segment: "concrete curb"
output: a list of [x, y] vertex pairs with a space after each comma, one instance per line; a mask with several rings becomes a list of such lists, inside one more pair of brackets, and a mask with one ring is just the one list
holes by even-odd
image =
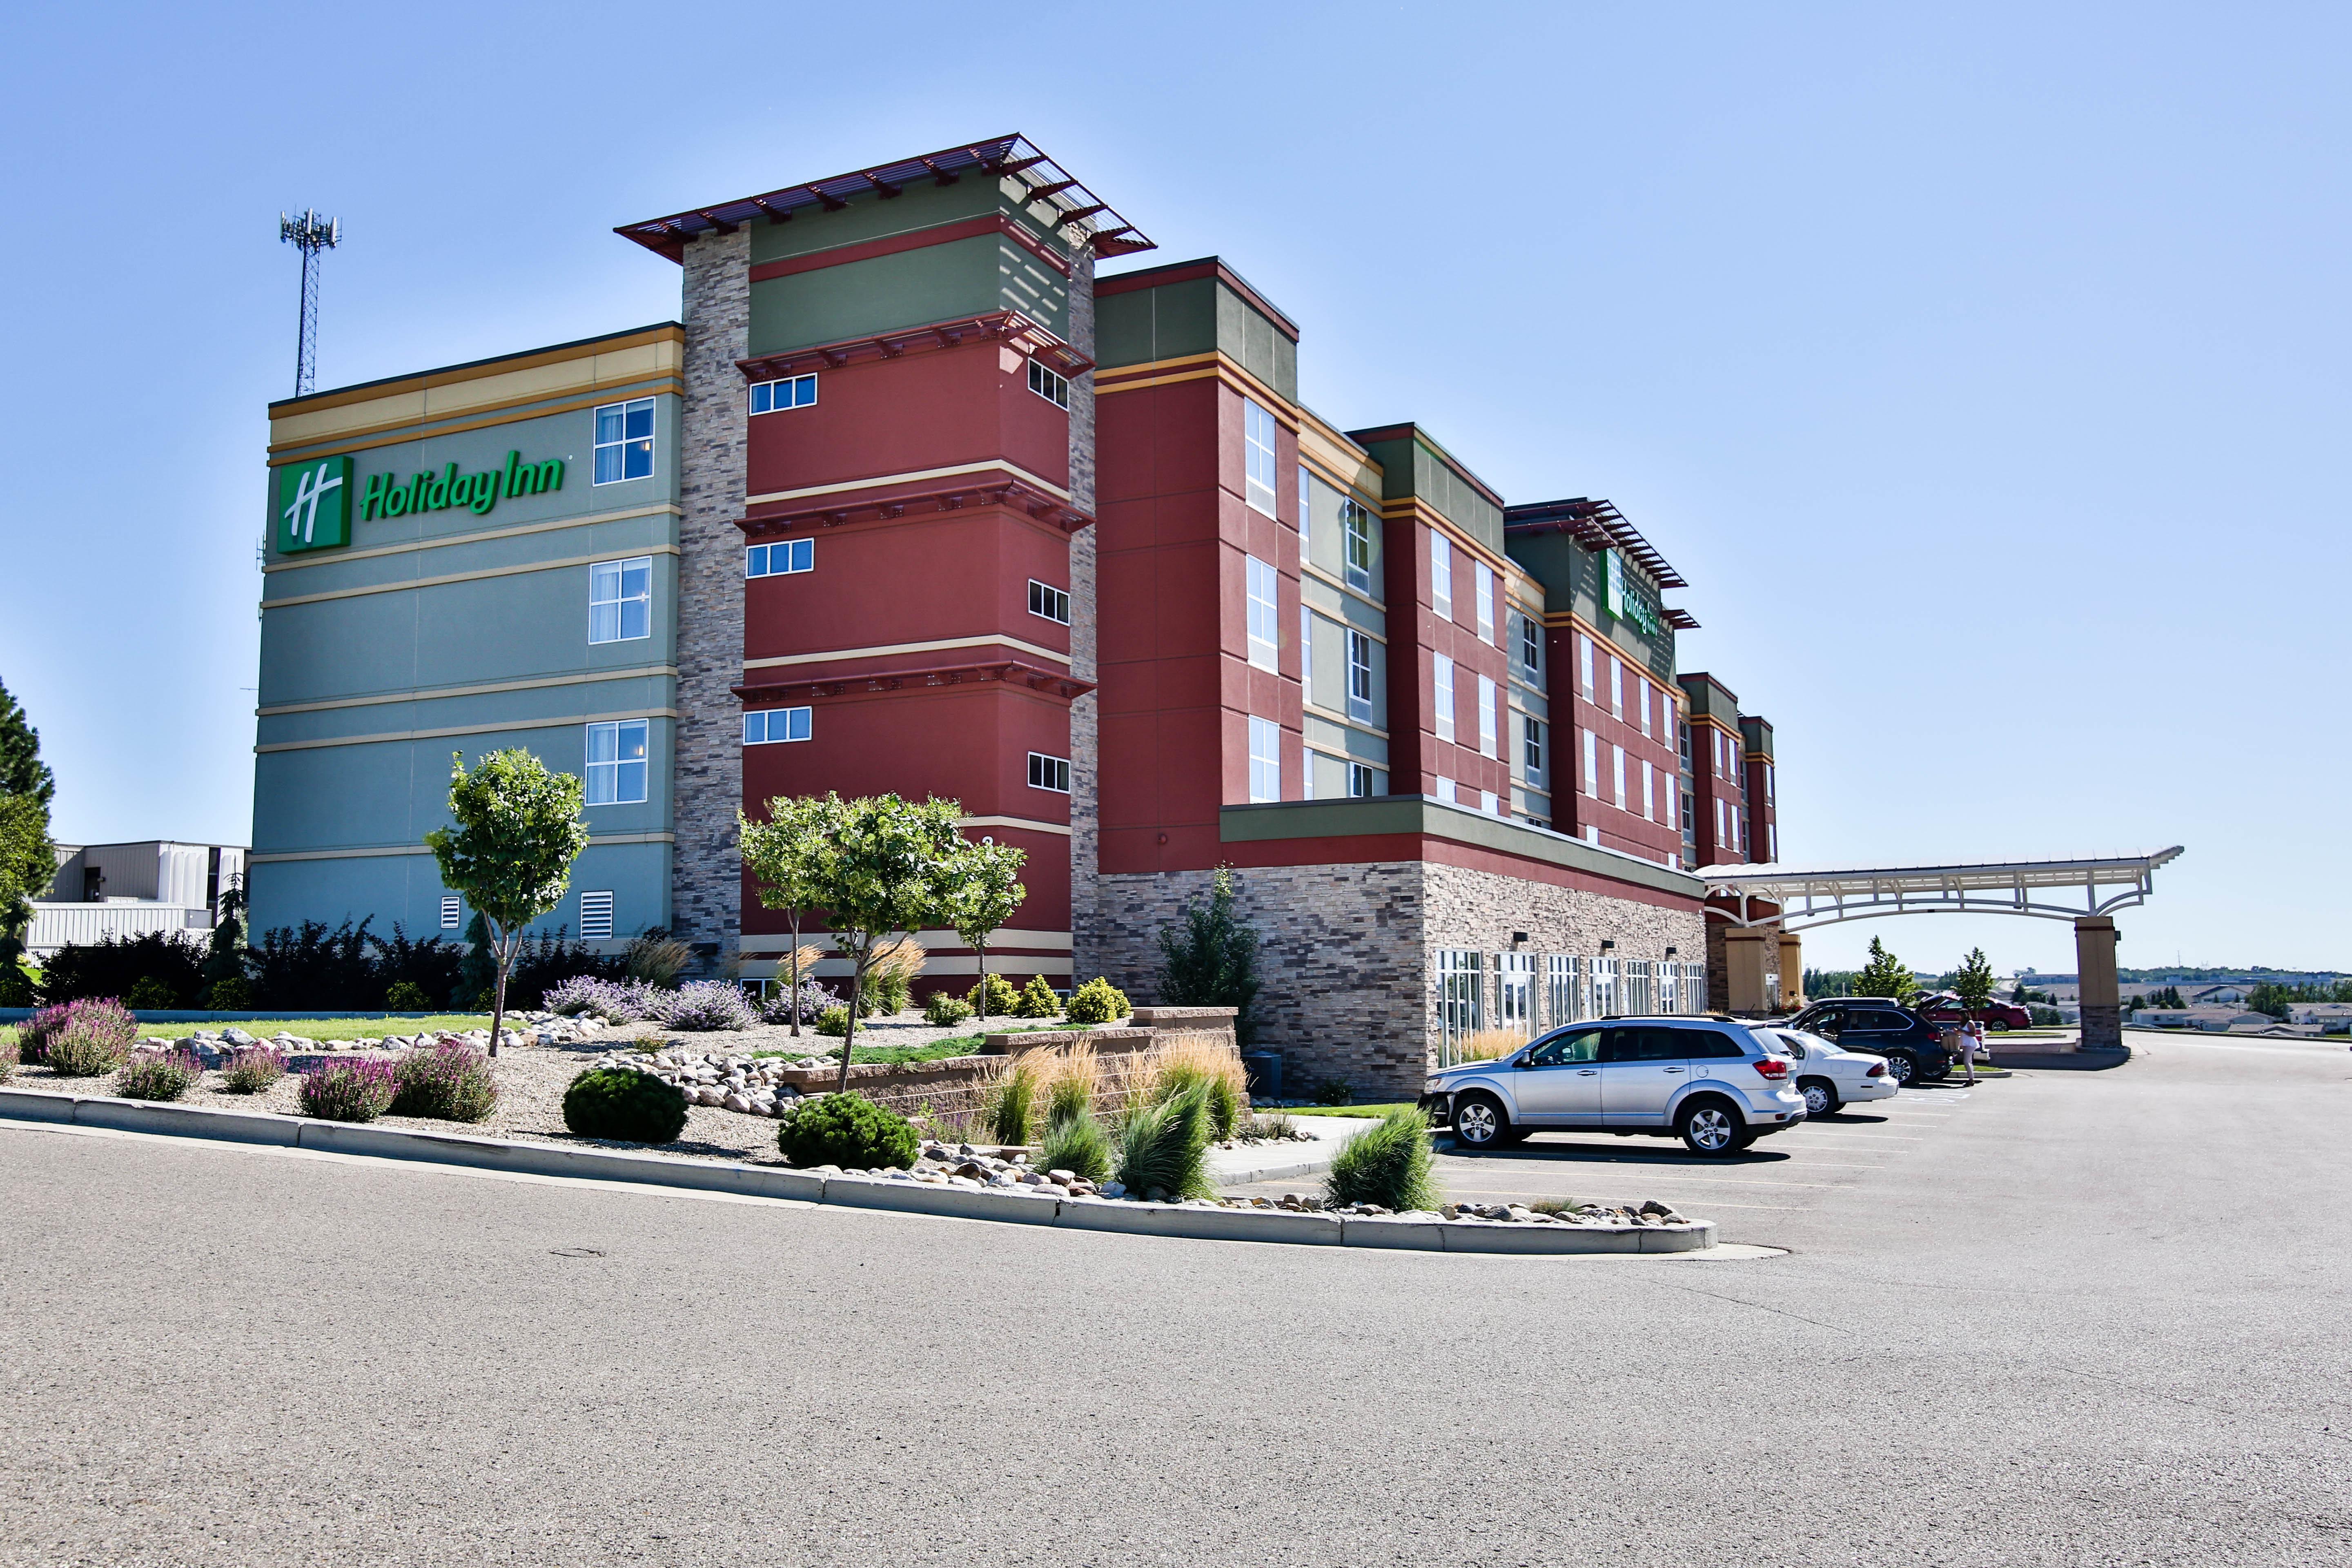
[[1563, 1255], [1700, 1251], [1713, 1246], [1716, 1226], [1704, 1220], [1671, 1226], [1618, 1228], [1491, 1222], [1454, 1222], [1029, 1195], [1017, 1192], [692, 1161], [644, 1152], [575, 1147], [105, 1097], [0, 1088], [0, 1119], [453, 1165], [520, 1174], [620, 1182], [863, 1208], [1143, 1236], [1463, 1253]]

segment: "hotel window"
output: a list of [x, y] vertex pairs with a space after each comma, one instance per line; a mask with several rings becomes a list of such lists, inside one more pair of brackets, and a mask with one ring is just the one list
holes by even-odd
[[1489, 816], [1500, 816], [1498, 798], [1495, 792], [1482, 791], [1480, 796], [1480, 810]]
[[648, 721], [589, 723], [586, 727], [585, 804], [590, 806], [644, 803], [647, 798]]
[[748, 547], [746, 562], [746, 575], [751, 578], [813, 572], [814, 557], [814, 539], [803, 539]]
[[1528, 783], [1540, 789], [1544, 784], [1544, 727], [1542, 721], [1531, 716], [1523, 716], [1523, 771]]
[[1777, 844], [1777, 824], [1768, 824], [1767, 831], [1768, 840], [1768, 860], [1776, 865], [1778, 861]]
[[748, 745], [804, 742], [811, 740], [813, 726], [813, 709], [804, 706], [747, 711], [743, 716], [743, 743]]
[[1032, 392], [1066, 411], [1069, 406], [1068, 380], [1036, 360], [1033, 359], [1028, 362], [1028, 385]]
[[462, 921], [462, 899], [457, 896], [444, 896], [440, 901], [440, 927], [445, 930], [458, 930]]
[[1253, 664], [1270, 670], [1277, 668], [1278, 649], [1277, 610], [1277, 578], [1274, 566], [1254, 557], [1245, 557], [1246, 625], [1249, 660]]
[[1580, 633], [1578, 637], [1580, 683], [1583, 694], [1588, 700], [1592, 700], [1595, 692], [1594, 646], [1591, 637]]
[[[1659, 705], [1662, 739], [1670, 749], [1677, 746], [1676, 708], [1663, 688], [1659, 695]], [[1683, 752], [1684, 767], [1687, 767], [1687, 747]]]
[[814, 405], [817, 400], [817, 377], [814, 372], [796, 376], [754, 384], [749, 389], [749, 409], [752, 416]]
[[1491, 567], [1482, 561], [1474, 561], [1475, 611], [1478, 633], [1481, 639], [1492, 643], [1495, 639], [1496, 622], [1493, 603], [1496, 580]]
[[1371, 512], [1354, 499], [1344, 499], [1341, 503], [1340, 519], [1344, 538], [1344, 562], [1347, 585], [1368, 595], [1371, 590], [1371, 572], [1373, 558]]
[[1728, 844], [1728, 833], [1727, 826], [1727, 805], [1719, 796], [1715, 799], [1716, 837], [1719, 844]]
[[593, 483], [598, 485], [648, 477], [653, 471], [654, 446], [654, 399], [646, 398], [600, 406], [593, 410]]
[[1433, 707], [1435, 733], [1441, 741], [1454, 742], [1456, 734], [1455, 715], [1454, 666], [1453, 659], [1442, 655], [1433, 655]]
[[1653, 764], [1645, 759], [1642, 763], [1642, 788], [1643, 814], [1645, 819], [1655, 819], [1654, 773]]
[[1624, 717], [1623, 683], [1624, 668], [1622, 660], [1613, 653], [1610, 658], [1611, 679], [1611, 705], [1612, 715], [1621, 720]]
[[1457, 804], [1455, 781], [1448, 777], [1440, 774], [1436, 779], [1436, 799], [1448, 804]]
[[1643, 734], [1646, 737], [1653, 735], [1653, 721], [1652, 702], [1654, 689], [1646, 679], [1639, 681], [1641, 689], [1640, 724]]
[[1249, 720], [1249, 796], [1252, 803], [1280, 801], [1280, 728], [1274, 721], [1252, 716]]
[[580, 937], [583, 940], [610, 940], [614, 933], [614, 896], [611, 890], [583, 890], [580, 897]]
[[1431, 535], [1432, 584], [1432, 599], [1433, 611], [1440, 618], [1452, 619], [1452, 546], [1449, 539], [1433, 530]]
[[1582, 783], [1585, 793], [1596, 800], [1600, 798], [1597, 739], [1595, 733], [1588, 729], [1580, 731], [1583, 757]]
[[1519, 620], [1521, 665], [1528, 683], [1539, 691], [1543, 689], [1541, 657], [1542, 642], [1539, 624], [1534, 617], [1522, 616]]
[[1065, 626], [1070, 625], [1070, 600], [1067, 593], [1033, 579], [1028, 582], [1028, 607], [1031, 614]]
[[1661, 823], [1671, 830], [1675, 827], [1675, 808], [1678, 791], [1662, 772], [1661, 776]]
[[1626, 809], [1628, 801], [1626, 757], [1622, 745], [1612, 745], [1613, 769], [1613, 803], [1620, 811]]
[[639, 639], [650, 637], [650, 579], [651, 557], [592, 563], [589, 637], [592, 644]]
[[1300, 616], [1301, 682], [1307, 699], [1312, 700], [1313, 688], [1313, 615], [1310, 607], [1302, 601]]
[[1278, 517], [1276, 486], [1276, 424], [1272, 415], [1253, 400], [1244, 398], [1246, 472], [1245, 477], [1245, 499], [1249, 506], [1269, 517]]
[[1347, 785], [1349, 796], [1352, 798], [1369, 798], [1376, 794], [1373, 770], [1369, 764], [1349, 762], [1347, 765]]
[[1767, 762], [1763, 769], [1765, 800], [1769, 805], [1776, 801], [1776, 788], [1774, 765]]
[[1481, 675], [1478, 679], [1479, 751], [1488, 757], [1497, 757], [1497, 688], [1490, 678]]
[[1028, 784], [1030, 787], [1066, 795], [1071, 792], [1069, 760], [1030, 752], [1027, 756]]
[[1344, 631], [1348, 668], [1348, 710], [1350, 721], [1370, 724], [1372, 718], [1372, 641], [1367, 634], [1351, 628]]

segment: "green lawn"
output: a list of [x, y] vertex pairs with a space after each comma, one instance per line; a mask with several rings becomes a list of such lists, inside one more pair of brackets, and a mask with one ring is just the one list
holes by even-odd
[[[878, 1047], [858, 1046], [855, 1058], [856, 1065], [904, 1065], [981, 1054], [984, 1037], [978, 1033], [944, 1038], [921, 1046]], [[753, 1053], [756, 1058], [799, 1058], [809, 1055], [829, 1058], [839, 1056], [842, 1041], [817, 1036], [822, 1044], [813, 1043], [807, 1050], [763, 1050]], [[1067, 1024], [1056, 1022], [988, 1029], [988, 1034], [1008, 1034], [1067, 1029]]]
[[410, 1036], [423, 1032], [462, 1032], [475, 1028], [488, 1028], [490, 1021], [488, 1014], [444, 1014], [420, 1017], [310, 1019], [293, 1017], [219, 1024], [186, 1023], [141, 1023], [138, 1037], [181, 1038], [203, 1030], [215, 1032], [233, 1026], [265, 1041], [282, 1030], [299, 1037], [320, 1040], [343, 1040], [382, 1037], [389, 1034]]
[[1343, 1117], [1351, 1118], [1381, 1118], [1396, 1111], [1415, 1109], [1412, 1103], [1400, 1102], [1389, 1104], [1339, 1106], [1308, 1106], [1268, 1108], [1265, 1113], [1295, 1116]]

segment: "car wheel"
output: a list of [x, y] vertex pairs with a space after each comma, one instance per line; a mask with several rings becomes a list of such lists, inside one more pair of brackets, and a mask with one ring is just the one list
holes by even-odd
[[1918, 1065], [1915, 1058], [1906, 1052], [1895, 1051], [1887, 1053], [1887, 1075], [1899, 1086], [1908, 1086], [1918, 1075]]
[[1948, 1077], [1954, 1066], [1954, 1059], [1948, 1055], [1918, 1063], [1915, 1068], [1915, 1077], [1921, 1082], [1937, 1082]]
[[1454, 1105], [1452, 1123], [1454, 1139], [1463, 1147], [1476, 1151], [1501, 1147], [1513, 1141], [1507, 1114], [1499, 1101], [1491, 1095], [1477, 1093], [1460, 1098]]
[[1821, 1117], [1833, 1114], [1840, 1109], [1842, 1102], [1830, 1080], [1818, 1078], [1801, 1079], [1800, 1086], [1809, 1117]]
[[1685, 1106], [1677, 1117], [1676, 1130], [1688, 1149], [1696, 1155], [1720, 1157], [1738, 1152], [1749, 1142], [1746, 1127], [1735, 1110], [1721, 1100], [1710, 1098], [1696, 1100]]

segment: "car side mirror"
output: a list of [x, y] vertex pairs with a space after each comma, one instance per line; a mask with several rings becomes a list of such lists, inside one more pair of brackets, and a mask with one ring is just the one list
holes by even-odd
[[1523, 1055], [1514, 1059], [1513, 1065], [1516, 1068], [1523, 1069], [1531, 1068], [1535, 1065], [1530, 1055]]

